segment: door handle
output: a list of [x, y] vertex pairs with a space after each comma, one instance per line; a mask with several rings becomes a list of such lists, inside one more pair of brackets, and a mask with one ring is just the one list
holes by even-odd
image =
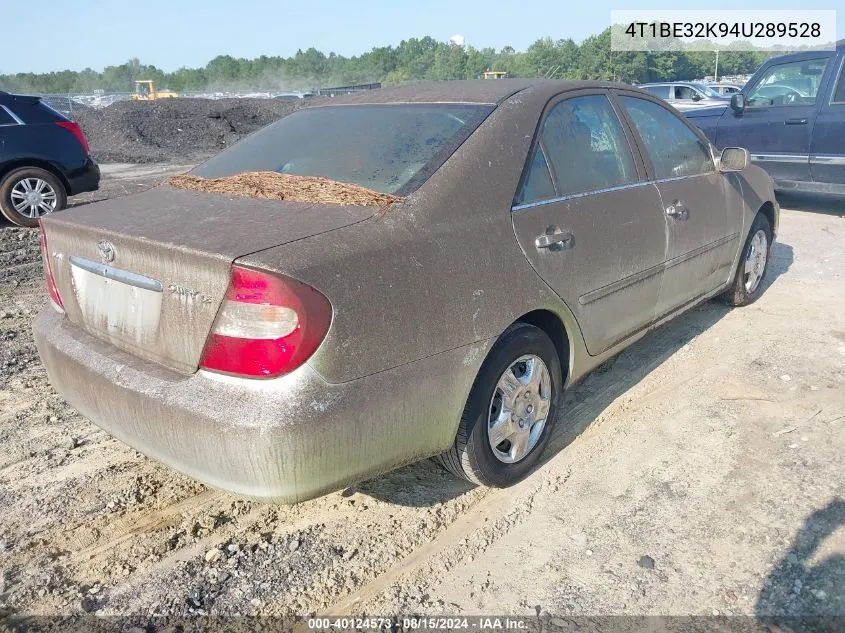
[[539, 249], [564, 250], [571, 249], [574, 245], [574, 237], [572, 233], [568, 231], [564, 231], [560, 229], [550, 229], [546, 232], [535, 239], [535, 246]]
[[804, 118], [799, 117], [797, 118], [791, 118], [786, 120], [785, 123], [787, 125], [806, 125], [808, 122], [808, 118], [804, 117]]
[[681, 220], [687, 220], [689, 217], [689, 210], [684, 203], [676, 199], [672, 204], [665, 209], [666, 215], [674, 219]]

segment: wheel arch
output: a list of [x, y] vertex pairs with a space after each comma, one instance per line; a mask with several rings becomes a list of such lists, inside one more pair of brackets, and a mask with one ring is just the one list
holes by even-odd
[[774, 237], [776, 237], [778, 228], [778, 219], [773, 201], [765, 201], [757, 212], [763, 214], [769, 222]]
[[71, 188], [69, 182], [62, 172], [48, 161], [37, 159], [27, 159], [20, 159], [12, 160], [0, 166], [0, 181], [2, 181], [8, 174], [17, 169], [24, 168], [39, 168], [49, 172], [57, 178], [64, 188], [67, 196], [71, 196]]
[[572, 353], [573, 348], [571, 336], [564, 322], [558, 314], [546, 309], [536, 309], [521, 316], [515, 321], [532, 325], [544, 331], [554, 343], [560, 362], [563, 384], [567, 385], [572, 372], [572, 366], [573, 362]]

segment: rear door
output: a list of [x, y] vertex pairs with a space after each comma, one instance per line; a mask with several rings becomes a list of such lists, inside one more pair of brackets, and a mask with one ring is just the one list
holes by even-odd
[[810, 166], [812, 177], [815, 182], [839, 185], [835, 190], [842, 192], [845, 185], [845, 52], [838, 63], [838, 74], [835, 85], [831, 82], [833, 89], [826, 92], [831, 97], [823, 99], [813, 130], [810, 153]]
[[647, 182], [640, 156], [632, 150], [633, 142], [604, 90], [569, 92], [550, 103], [543, 115], [513, 208], [513, 223], [518, 240], [533, 267], [575, 314], [590, 354], [598, 354], [653, 322], [666, 246], [665, 225], [656, 188]]
[[655, 96], [664, 100], [669, 101], [672, 99], [672, 86], [668, 85], [661, 85], [657, 86], [646, 86], [642, 87], [643, 90]]
[[809, 161], [810, 142], [817, 111], [817, 98], [829, 65], [830, 55], [820, 54], [816, 57], [775, 64], [765, 70], [755, 85], [744, 88], [746, 107], [742, 113], [729, 114], [721, 120], [716, 143], [718, 147], [733, 146], [745, 147], [750, 153], [752, 160], [768, 171], [775, 181], [809, 181], [811, 177]]
[[727, 180], [716, 170], [709, 142], [684, 119], [662, 104], [633, 94], [619, 91], [617, 96], [644, 151], [648, 170], [659, 191], [668, 227], [668, 242], [665, 272], [656, 311], [659, 318], [699, 298], [724, 283], [735, 252], [735, 236], [728, 235], [728, 212], [726, 198]]

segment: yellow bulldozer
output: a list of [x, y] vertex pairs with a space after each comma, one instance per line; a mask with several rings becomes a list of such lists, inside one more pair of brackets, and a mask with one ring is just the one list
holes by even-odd
[[174, 98], [178, 97], [178, 93], [168, 90], [157, 90], [155, 84], [154, 80], [135, 80], [135, 93], [130, 96], [131, 100], [149, 100], [149, 101], [166, 98]]

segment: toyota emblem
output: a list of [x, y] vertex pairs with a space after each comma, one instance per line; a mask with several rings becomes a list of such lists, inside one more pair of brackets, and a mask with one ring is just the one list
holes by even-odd
[[106, 240], [101, 240], [98, 244], [98, 248], [101, 260], [105, 263], [109, 263], [113, 261], [115, 257], [115, 249], [112, 243]]

